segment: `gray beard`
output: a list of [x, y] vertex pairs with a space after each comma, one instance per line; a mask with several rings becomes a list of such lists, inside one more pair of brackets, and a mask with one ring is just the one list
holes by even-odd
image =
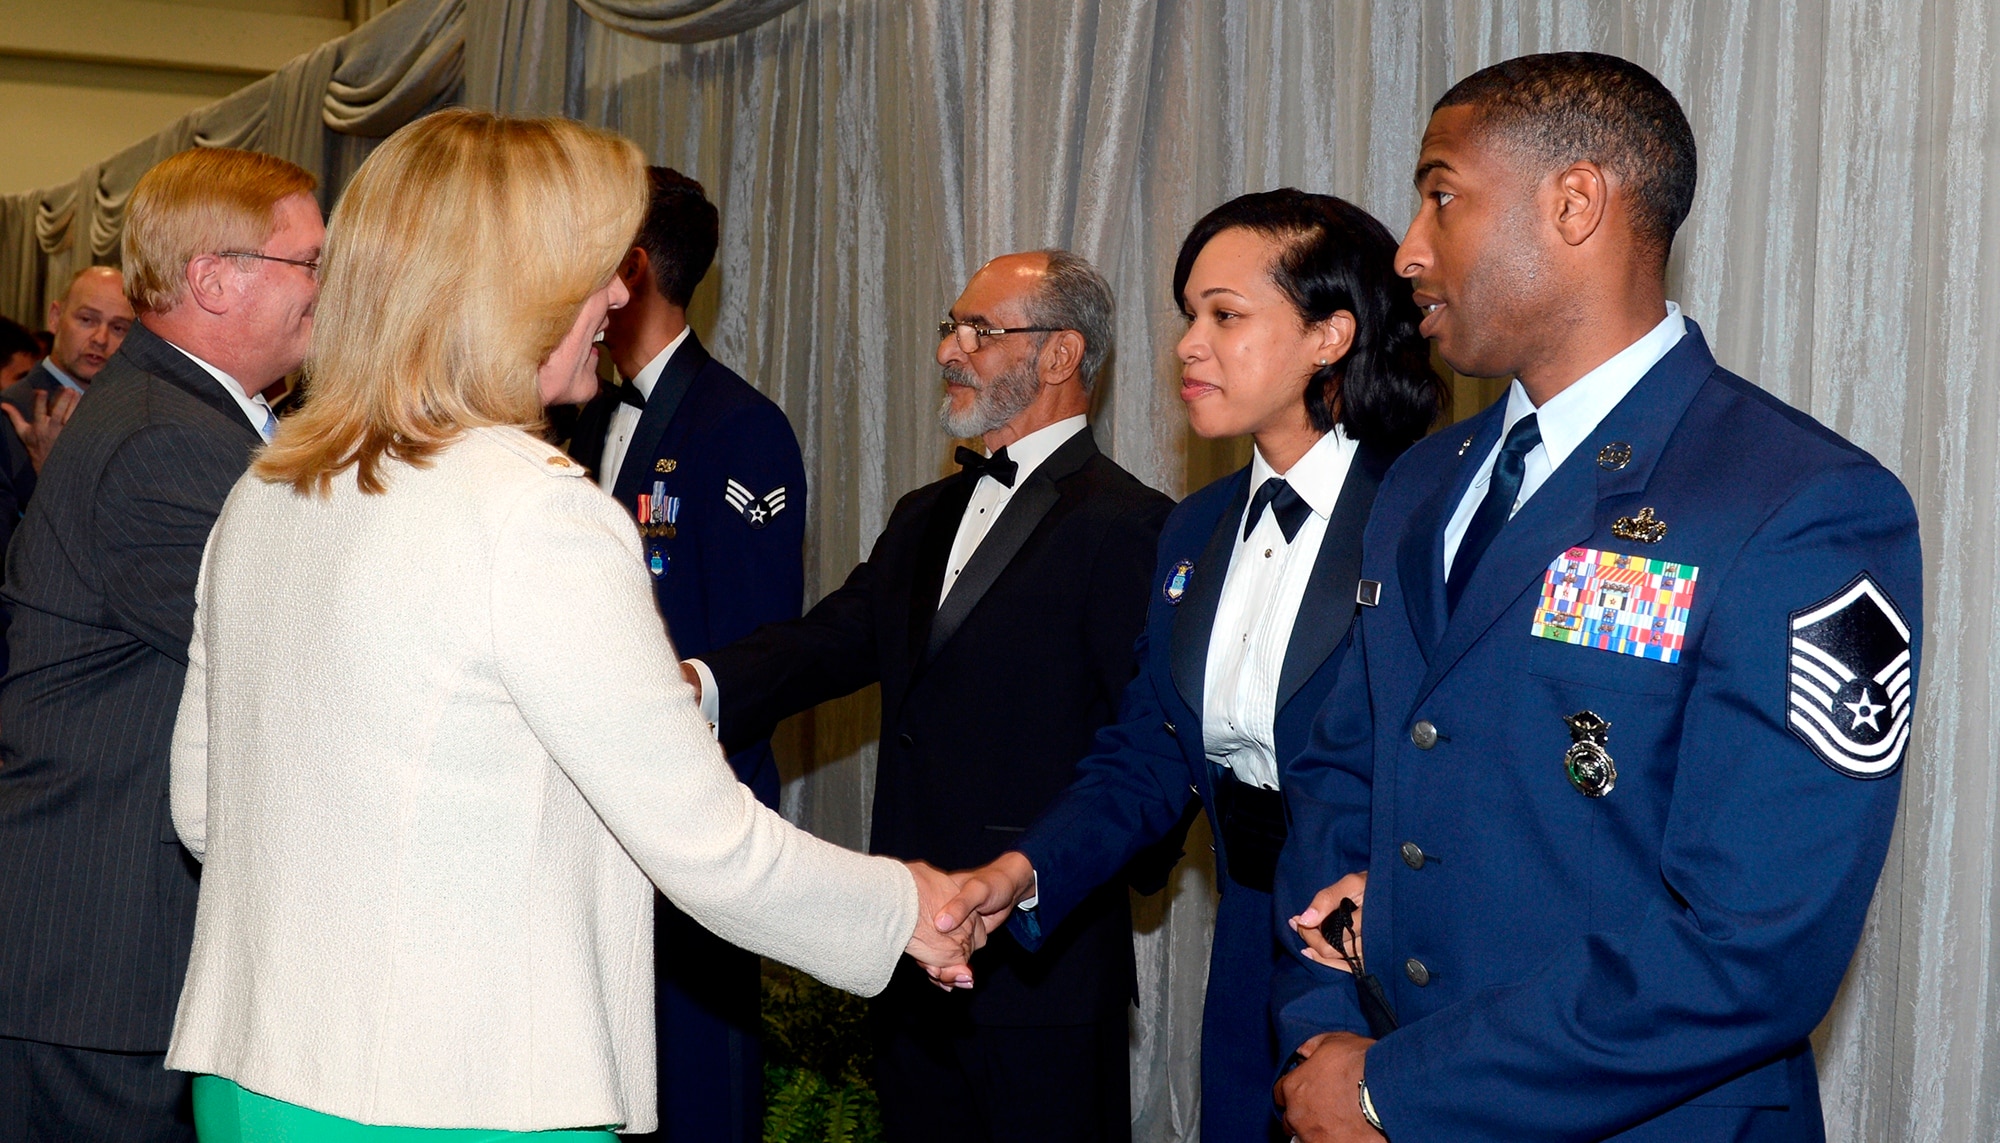
[[1029, 359], [1016, 369], [1000, 375], [981, 386], [968, 371], [952, 366], [945, 367], [941, 375], [947, 383], [976, 386], [976, 394], [973, 404], [961, 414], [954, 415], [951, 395], [948, 391], [939, 406], [939, 422], [944, 431], [953, 439], [973, 439], [1004, 426], [1032, 404], [1041, 387], [1033, 361]]

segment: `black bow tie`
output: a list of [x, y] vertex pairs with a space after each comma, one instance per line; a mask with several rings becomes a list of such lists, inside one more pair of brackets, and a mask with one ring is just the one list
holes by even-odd
[[1251, 501], [1243, 530], [1243, 538], [1247, 540], [1257, 524], [1266, 506], [1270, 505], [1287, 544], [1293, 540], [1310, 512], [1310, 508], [1298, 493], [1283, 478], [1273, 477], [1268, 479], [1258, 488]]
[[623, 403], [643, 411], [647, 400], [646, 396], [639, 392], [635, 383], [628, 381], [616, 387], [617, 399]]
[[982, 475], [989, 476], [1010, 489], [1013, 485], [1018, 471], [1018, 463], [1008, 457], [1006, 448], [1002, 447], [990, 456], [983, 456], [970, 448], [959, 446], [954, 458], [964, 471], [976, 478]]

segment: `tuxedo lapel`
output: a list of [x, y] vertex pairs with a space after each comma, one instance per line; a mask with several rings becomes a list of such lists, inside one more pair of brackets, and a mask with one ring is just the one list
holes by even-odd
[[650, 480], [654, 471], [654, 459], [661, 440], [691, 383], [711, 359], [691, 327], [685, 341], [674, 352], [654, 385], [629, 443], [614, 484], [614, 497], [629, 508], [633, 499]]
[[1327, 524], [1301, 606], [1294, 621], [1282, 667], [1274, 710], [1282, 709], [1345, 637], [1358, 604], [1356, 598], [1361, 566], [1363, 534], [1381, 481], [1396, 454], [1387, 448], [1364, 444], [1357, 450]]
[[1098, 450], [1088, 427], [1076, 433], [1030, 474], [1009, 499], [1007, 505], [968, 560], [940, 606], [930, 626], [924, 661], [928, 661], [949, 641], [1061, 497], [1057, 483], [1075, 473]]
[[947, 479], [929, 514], [915, 551], [910, 588], [908, 632], [908, 660], [913, 674], [921, 669], [927, 660], [932, 628], [939, 609], [939, 598], [952, 546], [978, 477], [962, 473]]
[[1398, 546], [1397, 571], [1409, 619], [1421, 653], [1429, 659], [1446, 625], [1443, 565], [1444, 531], [1485, 457], [1498, 438], [1504, 417], [1505, 398], [1464, 425], [1468, 435], [1457, 457], [1457, 468], [1413, 512]]
[[1232, 478], [1237, 485], [1213, 527], [1199, 563], [1195, 566], [1172, 622], [1170, 641], [1170, 670], [1176, 689], [1198, 718], [1203, 708], [1207, 657], [1214, 620], [1248, 498], [1250, 468], [1246, 467]]
[[[1525, 591], [1537, 590], [1550, 563], [1568, 549], [1591, 539], [1597, 530], [1600, 501], [1643, 491], [1656, 463], [1698, 389], [1716, 367], [1698, 327], [1690, 320], [1686, 336], [1641, 379], [1495, 537], [1474, 571], [1456, 610], [1451, 616], [1416, 697], [1420, 704], [1442, 677], [1513, 605]], [[1611, 468], [1599, 464], [1599, 451], [1615, 441], [1629, 448], [1629, 459]], [[1437, 569], [1432, 580], [1441, 587], [1444, 575]]]

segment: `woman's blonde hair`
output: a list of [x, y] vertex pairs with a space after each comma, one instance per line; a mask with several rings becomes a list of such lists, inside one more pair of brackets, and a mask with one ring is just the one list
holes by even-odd
[[318, 185], [313, 175], [289, 161], [260, 153], [224, 148], [182, 150], [154, 165], [139, 179], [131, 194], [121, 241], [122, 264], [128, 296], [137, 311], [161, 313], [174, 309], [185, 289], [188, 263], [195, 258], [225, 250], [258, 251], [275, 230], [275, 205], [292, 195], [311, 194]]
[[560, 119], [515, 119], [453, 108], [420, 119], [396, 131], [364, 162], [333, 212], [322, 262], [313, 347], [305, 366], [305, 407], [287, 420], [252, 469], [263, 480], [325, 494], [334, 477], [352, 465], [363, 493], [385, 490], [384, 457], [418, 466], [468, 428], [497, 425], [536, 428], [543, 422], [537, 370], [570, 330], [585, 299], [606, 284], [629, 249], [645, 209], [645, 172], [641, 152], [626, 139]]

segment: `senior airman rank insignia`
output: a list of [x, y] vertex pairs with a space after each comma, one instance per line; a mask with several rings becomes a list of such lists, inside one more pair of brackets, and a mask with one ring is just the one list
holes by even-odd
[[1182, 559], [1175, 564], [1163, 586], [1163, 596], [1168, 603], [1178, 605], [1183, 599], [1194, 565], [1190, 560]]
[[1877, 778], [1893, 772], [1902, 760], [1909, 739], [1914, 681], [1909, 627], [1894, 604], [1865, 572], [1837, 594], [1790, 616], [1788, 712], [1790, 727], [1827, 765], [1852, 778]]
[[727, 480], [724, 498], [731, 507], [742, 515], [752, 529], [763, 529], [786, 505], [786, 486], [780, 486], [760, 497], [752, 493], [745, 485], [732, 478]]

